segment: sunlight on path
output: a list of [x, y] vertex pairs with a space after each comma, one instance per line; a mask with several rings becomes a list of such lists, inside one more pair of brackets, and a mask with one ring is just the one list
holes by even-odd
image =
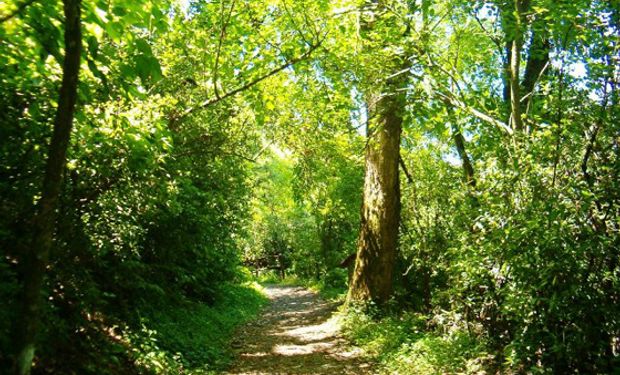
[[372, 374], [371, 365], [364, 361], [359, 351], [347, 348], [346, 341], [340, 336], [337, 321], [333, 314], [338, 304], [321, 300], [318, 296], [304, 288], [271, 285], [266, 287], [266, 292], [271, 300], [271, 304], [259, 319], [240, 330], [234, 344], [238, 351], [234, 366], [226, 373], [231, 375], [258, 374]]

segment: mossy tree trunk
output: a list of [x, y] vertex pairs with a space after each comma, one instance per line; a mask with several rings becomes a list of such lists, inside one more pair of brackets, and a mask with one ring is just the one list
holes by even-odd
[[[380, 303], [388, 300], [392, 292], [392, 279], [398, 239], [400, 212], [399, 157], [402, 122], [402, 97], [393, 89], [391, 94], [381, 96], [369, 104], [369, 125], [365, 159], [365, 176], [361, 214], [361, 227], [358, 242], [358, 251], [347, 298], [349, 302], [361, 302], [374, 301]], [[393, 82], [389, 87], [394, 88], [401, 86]]]

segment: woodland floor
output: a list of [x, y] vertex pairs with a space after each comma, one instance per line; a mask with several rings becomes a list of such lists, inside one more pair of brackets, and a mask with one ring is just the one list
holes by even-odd
[[240, 329], [232, 345], [236, 350], [236, 358], [231, 368], [226, 374], [234, 375], [253, 374], [372, 374], [372, 366], [363, 357], [360, 351], [350, 347], [340, 333], [337, 318], [333, 315], [339, 303], [325, 301], [316, 294], [304, 288], [291, 286], [267, 285], [265, 290], [271, 302], [258, 319]]

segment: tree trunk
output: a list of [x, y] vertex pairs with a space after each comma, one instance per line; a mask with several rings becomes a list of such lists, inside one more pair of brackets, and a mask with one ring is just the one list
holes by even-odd
[[510, 95], [511, 116], [513, 127], [516, 131], [521, 131], [523, 128], [521, 113], [521, 106], [520, 101], [521, 97], [520, 88], [520, 68], [521, 56], [520, 56], [523, 43], [522, 26], [522, 7], [521, 0], [515, 0], [514, 3], [515, 21], [513, 30], [514, 34], [511, 45], [509, 69]]
[[551, 46], [545, 31], [539, 23], [543, 21], [538, 21], [531, 27], [533, 28], [525, 71], [521, 86], [523, 98], [521, 100], [521, 113], [527, 114], [529, 105], [532, 100], [533, 93], [537, 82], [543, 74], [549, 62], [549, 55]]
[[41, 292], [55, 228], [57, 205], [62, 183], [62, 173], [65, 166], [77, 95], [77, 89], [80, 61], [81, 45], [80, 0], [64, 0], [65, 28], [64, 38], [65, 44], [65, 55], [63, 65], [63, 75], [51, 142], [49, 148], [41, 196], [33, 222], [33, 235], [31, 247], [22, 257], [23, 281], [21, 299], [21, 309], [14, 326], [15, 360], [14, 373], [21, 375], [29, 374], [35, 350], [36, 335], [38, 330], [42, 300]]
[[402, 122], [402, 106], [399, 95], [382, 96], [368, 107], [372, 119], [370, 124], [366, 152], [365, 176], [361, 217], [361, 227], [358, 243], [358, 251], [354, 270], [348, 293], [348, 301], [369, 301], [384, 302], [389, 299], [392, 292], [392, 277], [397, 245], [400, 214], [399, 157]]
[[508, 103], [510, 110], [510, 117], [512, 128], [520, 132], [523, 128], [520, 77], [521, 55], [521, 51], [523, 47], [523, 36], [526, 25], [525, 13], [529, 8], [530, 0], [512, 0], [501, 6], [502, 20], [502, 26], [506, 40], [506, 60], [504, 66], [505, 72], [503, 96], [504, 101]]
[[[394, 74], [389, 76], [382, 87], [367, 95], [368, 105], [367, 142], [365, 152], [365, 172], [360, 226], [354, 270], [350, 278], [347, 303], [373, 301], [379, 303], [387, 301], [391, 297], [393, 286], [393, 272], [397, 250], [400, 216], [400, 178], [399, 174], [400, 146], [405, 96], [401, 90], [407, 82], [407, 75], [403, 74], [410, 65], [410, 61], [402, 56], [396, 55], [389, 65]], [[359, 18], [361, 30], [370, 31], [376, 24], [374, 16]], [[382, 11], [387, 8], [383, 1], [375, 0], [368, 0], [365, 2]], [[430, 3], [424, 0], [422, 5], [426, 10]]]
[[466, 182], [470, 187], [475, 188], [476, 184], [476, 178], [475, 180], [474, 170], [468, 155], [465, 148], [465, 140], [457, 125], [453, 125], [453, 135], [458, 153], [461, 159]]

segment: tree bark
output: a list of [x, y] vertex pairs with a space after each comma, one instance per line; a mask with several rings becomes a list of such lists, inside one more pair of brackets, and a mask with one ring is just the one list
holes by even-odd
[[521, 99], [520, 67], [521, 65], [521, 52], [523, 45], [524, 26], [526, 26], [525, 13], [529, 8], [530, 0], [511, 0], [507, 3], [503, 3], [500, 7], [502, 15], [502, 26], [506, 41], [506, 60], [504, 66], [505, 74], [503, 96], [504, 100], [508, 105], [510, 109], [510, 116], [512, 127], [515, 131], [522, 131], [523, 127]]
[[476, 188], [476, 181], [473, 167], [468, 154], [467, 154], [465, 146], [465, 140], [459, 128], [456, 124], [452, 124], [452, 128], [453, 136], [458, 153], [461, 159], [465, 177], [466, 183], [472, 188]]
[[510, 103], [511, 87], [510, 81], [511, 69], [511, 57], [512, 55], [511, 50], [512, 42], [508, 41], [505, 45], [504, 50], [505, 55], [505, 59], [503, 67], [504, 71], [503, 78], [503, 99], [504, 103]]
[[370, 125], [366, 153], [365, 176], [361, 217], [361, 228], [358, 241], [358, 252], [347, 298], [348, 302], [363, 302], [374, 301], [380, 303], [387, 301], [392, 294], [392, 278], [397, 246], [400, 214], [399, 157], [402, 123], [402, 104], [399, 95], [382, 96], [368, 107], [373, 119]]
[[521, 97], [520, 88], [520, 68], [521, 56], [520, 56], [523, 43], [522, 19], [523, 9], [522, 0], [514, 0], [514, 13], [515, 11], [514, 24], [514, 35], [511, 43], [510, 58], [510, 70], [509, 74], [510, 88], [510, 97], [511, 115], [513, 127], [516, 131], [521, 131], [523, 128], [523, 124], [521, 114], [521, 106], [520, 101]]
[[[393, 273], [397, 249], [400, 218], [400, 178], [399, 174], [400, 144], [403, 120], [404, 98], [403, 88], [407, 81], [407, 75], [403, 74], [410, 65], [410, 61], [403, 56], [395, 56], [386, 70], [396, 74], [389, 75], [383, 86], [368, 93], [367, 98], [368, 111], [367, 138], [365, 153], [365, 173], [358, 248], [353, 273], [350, 280], [347, 298], [347, 303], [373, 301], [379, 303], [387, 301], [391, 297], [393, 286]], [[360, 17], [360, 29], [368, 31], [376, 26], [374, 15], [369, 18]], [[386, 9], [386, 4], [379, 0], [367, 0], [367, 3], [380, 10]], [[430, 2], [424, 1], [423, 8], [427, 8]]]
[[[522, 92], [524, 96], [521, 100], [521, 113], [527, 113], [529, 104], [532, 100], [533, 93], [537, 82], [543, 74], [549, 62], [550, 42], [546, 35], [540, 35], [542, 31], [533, 29], [531, 39], [525, 71], [521, 86]], [[543, 29], [542, 34], [545, 33]], [[536, 24], [532, 27], [535, 28]]]
[[64, 0], [65, 30], [64, 34], [65, 54], [63, 65], [63, 74], [52, 137], [48, 153], [41, 195], [33, 221], [33, 236], [30, 248], [22, 257], [23, 280], [20, 313], [14, 327], [15, 358], [14, 373], [21, 375], [29, 374], [35, 351], [36, 335], [38, 330], [42, 300], [41, 292], [54, 233], [58, 200], [62, 184], [62, 176], [66, 161], [66, 152], [68, 147], [77, 97], [77, 88], [80, 63], [81, 45], [80, 0]]

